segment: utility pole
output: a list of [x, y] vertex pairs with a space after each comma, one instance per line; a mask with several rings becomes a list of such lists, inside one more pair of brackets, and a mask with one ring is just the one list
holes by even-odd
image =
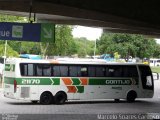
[[5, 66], [6, 58], [7, 46], [7, 40], [5, 40], [5, 44], [4, 57], [4, 62], [2, 75], [2, 88], [4, 88], [4, 76]]
[[94, 52], [94, 57], [95, 59], [96, 51], [96, 39], [95, 41]]

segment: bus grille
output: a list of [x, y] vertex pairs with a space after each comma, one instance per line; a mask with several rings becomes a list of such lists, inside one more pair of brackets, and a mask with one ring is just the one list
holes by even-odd
[[21, 97], [24, 98], [29, 98], [29, 96], [30, 88], [28, 87], [21, 87]]

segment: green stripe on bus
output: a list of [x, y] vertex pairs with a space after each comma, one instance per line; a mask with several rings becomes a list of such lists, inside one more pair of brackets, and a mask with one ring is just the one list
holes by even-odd
[[38, 78], [40, 81], [40, 85], [60, 85], [60, 78]]
[[6, 77], [4, 79], [4, 83], [7, 84], [14, 84], [14, 79], [16, 78], [12, 78]]
[[18, 86], [19, 85], [60, 85], [60, 78], [13, 78], [5, 77], [4, 82], [4, 83], [9, 84], [14, 84], [14, 80], [16, 80]]
[[78, 91], [76, 92], [79, 93], [84, 93], [84, 86], [76, 86]]
[[53, 86], [54, 85], [60, 85], [60, 78], [52, 78], [52, 79], [54, 82]]
[[80, 82], [79, 78], [72, 78], [73, 84], [71, 85], [80, 85], [81, 82]]
[[[9, 84], [14, 84], [14, 80], [18, 81], [17, 82], [17, 85], [60, 85], [60, 82], [61, 78], [34, 78], [15, 78], [5, 77], [4, 82], [4, 83]], [[90, 83], [87, 85], [138, 85], [138, 80], [133, 78], [89, 78], [88, 81], [89, 79], [88, 83]], [[81, 82], [79, 78], [71, 78], [73, 82], [72, 86], [73, 85], [81, 85]]]
[[121, 78], [117, 79], [95, 79], [97, 78], [93, 79], [95, 78], [91, 79], [93, 78], [89, 79], [89, 85], [131, 85], [132, 83], [131, 79], [119, 79]]

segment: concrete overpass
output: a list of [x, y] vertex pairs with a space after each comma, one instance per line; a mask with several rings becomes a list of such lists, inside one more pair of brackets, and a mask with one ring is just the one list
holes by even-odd
[[153, 36], [154, 37], [160, 37], [160, 9], [159, 4], [160, 2], [157, 0], [147, 1], [149, 0], [0, 0], [0, 13], [7, 14], [9, 14], [21, 16], [29, 16], [30, 11], [31, 12], [33, 17], [34, 12], [37, 19], [51, 21], [58, 24], [83, 25], [86, 26], [98, 27], [102, 27], [105, 31], [119, 32], [132, 33], [136, 33]]

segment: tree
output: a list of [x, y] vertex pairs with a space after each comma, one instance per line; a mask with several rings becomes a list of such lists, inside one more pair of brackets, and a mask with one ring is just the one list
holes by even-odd
[[77, 52], [80, 58], [81, 57], [85, 57], [87, 55], [93, 56], [94, 54], [95, 41], [86, 40], [88, 39], [84, 37], [80, 37], [82, 38], [77, 38], [73, 39], [75, 40], [75, 43], [77, 47]]
[[149, 57], [153, 56], [155, 49], [156, 43], [154, 39], [143, 37], [145, 36], [139, 35], [123, 34], [119, 34], [103, 33], [99, 41], [98, 42], [98, 48], [101, 54], [107, 53], [112, 54], [115, 52], [121, 53], [119, 54], [122, 56], [120, 57], [129, 59], [130, 56], [135, 57], [145, 58], [149, 58]]
[[49, 43], [49, 44], [48, 48], [46, 52], [47, 55], [61, 55], [63, 56], [68, 55], [72, 53], [70, 50], [73, 50], [69, 47], [72, 47], [74, 43], [73, 43], [72, 28], [71, 26], [65, 25], [57, 25], [56, 28], [56, 33], [55, 31], [56, 35], [55, 38], [55, 43]]
[[11, 48], [20, 54], [40, 54], [40, 48], [39, 43], [35, 42], [28, 42], [22, 41], [24, 42], [18, 41], [8, 41], [8, 45], [11, 47], [13, 47]]
[[26, 22], [26, 18], [24, 17], [16, 16], [8, 15], [0, 14], [0, 22]]
[[[15, 51], [8, 45], [7, 46], [7, 51], [6, 56], [9, 57], [18, 57], [20, 55]], [[4, 56], [4, 47], [6, 47], [2, 44], [0, 44], [0, 52], [1, 54], [0, 55], [3, 56]]]
[[153, 56], [155, 58], [160, 58], [160, 44], [158, 44], [155, 46], [155, 50]]

